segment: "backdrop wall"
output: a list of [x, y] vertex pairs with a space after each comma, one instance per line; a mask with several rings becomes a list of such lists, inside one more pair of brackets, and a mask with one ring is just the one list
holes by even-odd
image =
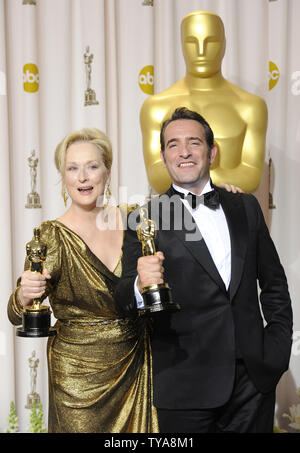
[[[289, 372], [284, 375], [278, 389], [277, 424], [287, 427], [287, 420], [280, 416], [293, 403], [298, 404], [296, 390], [300, 383], [300, 314], [296, 299], [300, 291], [299, 271], [300, 265], [300, 216], [297, 199], [300, 186], [299, 174], [300, 110], [300, 56], [297, 46], [300, 41], [300, 4], [297, 0], [19, 0], [0, 0], [0, 184], [2, 196], [0, 229], [1, 245], [0, 275], [1, 281], [0, 306], [0, 359], [1, 375], [0, 398], [0, 432], [6, 429], [10, 402], [15, 401], [20, 421], [20, 431], [27, 431], [29, 412], [25, 406], [31, 386], [29, 361], [34, 350], [37, 368], [36, 390], [41, 398], [47, 423], [47, 391], [46, 339], [32, 340], [17, 337], [6, 316], [7, 301], [23, 268], [26, 242], [32, 238], [32, 229], [44, 220], [57, 218], [65, 210], [60, 192], [60, 183], [53, 159], [56, 144], [71, 130], [86, 126], [101, 128], [111, 137], [114, 151], [112, 191], [117, 201], [142, 202], [150, 191], [144, 166], [139, 115], [142, 104], [147, 97], [168, 87], [184, 75], [185, 69], [180, 40], [180, 23], [185, 14], [197, 10], [209, 10], [220, 15], [224, 23], [227, 43], [222, 72], [226, 79], [265, 99], [268, 105], [269, 117], [266, 152], [266, 170], [271, 169], [270, 174], [266, 171], [259, 195], [264, 205], [264, 211], [288, 278], [295, 316], [293, 353]], [[28, 202], [28, 195], [34, 189], [40, 197], [32, 206]], [[275, 208], [268, 210], [269, 182]], [[85, 93], [88, 87], [94, 91], [87, 104]]]

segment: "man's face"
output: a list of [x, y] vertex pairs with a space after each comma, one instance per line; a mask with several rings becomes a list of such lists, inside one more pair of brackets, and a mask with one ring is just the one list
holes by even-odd
[[222, 61], [225, 51], [225, 39], [223, 26], [221, 21], [217, 16], [200, 13], [196, 15], [192, 15], [183, 22], [181, 31], [183, 52], [188, 73], [196, 76], [209, 77], [220, 71]]
[[210, 164], [214, 161], [217, 150], [215, 146], [209, 151], [203, 126], [198, 121], [187, 119], [173, 120], [166, 128], [164, 133], [165, 145], [165, 152], [161, 153], [161, 157], [173, 183], [196, 193], [198, 188], [202, 189], [209, 178], [209, 170]]

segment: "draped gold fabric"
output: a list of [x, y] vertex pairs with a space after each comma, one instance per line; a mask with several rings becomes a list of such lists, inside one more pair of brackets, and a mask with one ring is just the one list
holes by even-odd
[[[152, 387], [151, 356], [148, 321], [141, 318], [135, 319], [121, 319], [115, 307], [113, 299], [113, 291], [121, 272], [121, 256], [117, 266], [113, 273], [94, 255], [80, 237], [58, 221], [46, 221], [41, 226], [41, 240], [47, 244], [48, 250], [45, 265], [53, 277], [47, 287], [47, 294], [56, 320], [57, 335], [48, 339], [49, 403], [49, 432], [60, 432], [127, 433], [158, 432], [156, 412], [152, 404]], [[8, 303], [8, 317], [14, 325], [20, 324], [22, 307], [14, 291]], [[26, 259], [25, 270], [30, 267]]]

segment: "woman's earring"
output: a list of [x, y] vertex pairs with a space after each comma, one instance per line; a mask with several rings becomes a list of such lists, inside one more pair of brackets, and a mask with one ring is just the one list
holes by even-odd
[[111, 197], [111, 193], [109, 185], [109, 182], [106, 187], [105, 193], [106, 203], [107, 204], [109, 204], [109, 201]]
[[67, 204], [68, 196], [64, 187], [63, 192], [63, 198], [65, 206], [66, 208], [67, 206]]

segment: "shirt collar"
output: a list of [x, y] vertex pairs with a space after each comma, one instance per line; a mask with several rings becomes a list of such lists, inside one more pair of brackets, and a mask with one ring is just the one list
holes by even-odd
[[[211, 180], [209, 179], [203, 189], [200, 195], [204, 194], [213, 190], [211, 184]], [[186, 196], [189, 193], [194, 193], [190, 191], [181, 187], [176, 185], [173, 183], [172, 185], [174, 189], [178, 191], [179, 192], [184, 193]]]

